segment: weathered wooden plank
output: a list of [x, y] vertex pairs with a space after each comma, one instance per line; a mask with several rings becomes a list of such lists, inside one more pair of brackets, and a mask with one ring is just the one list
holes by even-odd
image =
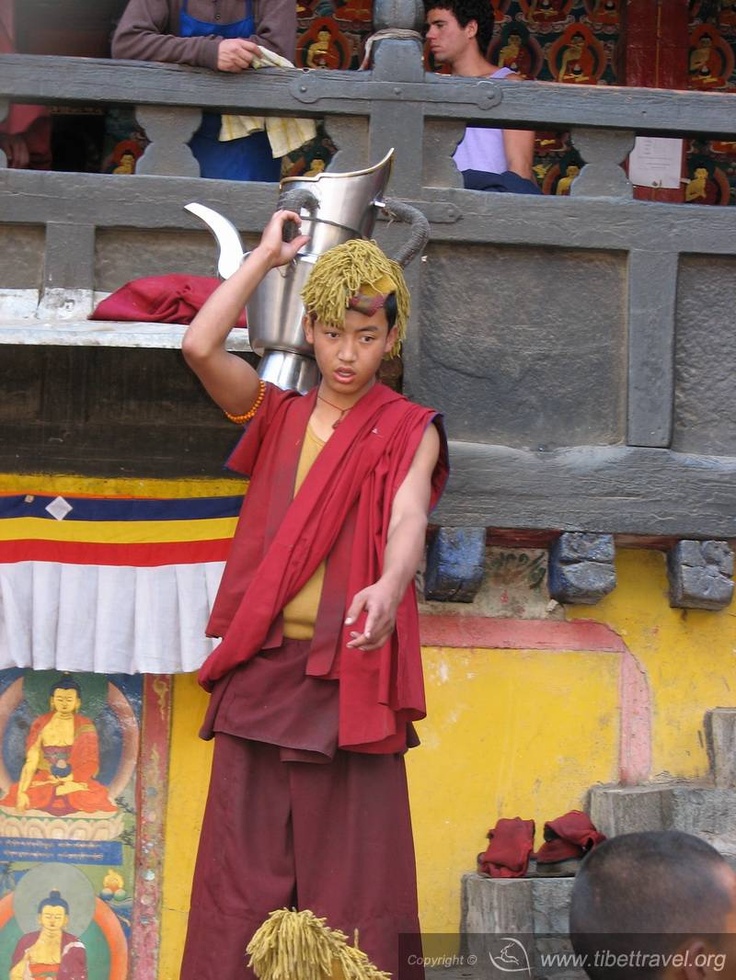
[[183, 209], [186, 204], [196, 200], [224, 213], [238, 226], [262, 229], [275, 209], [279, 185], [195, 178], [136, 175], [81, 174], [0, 169], [0, 188], [3, 223], [44, 224], [48, 222], [93, 223], [100, 227], [128, 227], [203, 230], [202, 222]]
[[432, 518], [433, 523], [449, 526], [485, 526], [490, 528], [578, 530], [617, 534], [728, 539], [736, 538], [736, 457], [708, 457], [676, 453], [663, 449], [615, 447], [585, 447], [549, 452], [537, 452], [476, 444], [452, 442], [450, 446], [451, 474], [448, 488]]
[[[669, 204], [634, 200], [491, 194], [448, 188], [424, 188], [425, 193], [431, 193], [435, 208], [443, 201], [456, 206], [463, 220], [453, 223], [433, 222], [432, 240], [459, 240], [465, 242], [503, 242], [507, 244], [570, 245], [575, 247], [628, 249], [734, 254], [736, 250], [736, 208], [705, 208], [698, 205]], [[420, 207], [423, 203], [409, 201]]]
[[73, 473], [93, 477], [109, 477], [122, 476], [169, 479], [201, 477], [222, 478], [231, 475], [223, 469], [224, 463], [234, 447], [238, 432], [234, 426], [225, 427], [224, 423], [205, 427], [189, 428], [186, 420], [179, 428], [142, 422], [88, 425], [52, 422], [34, 424], [26, 422], [10, 426], [0, 422], [0, 471], [22, 473], [49, 472]]
[[[284, 112], [288, 114], [321, 115], [328, 112], [366, 114], [368, 102], [396, 103], [414, 102], [425, 115], [446, 118], [464, 118], [548, 128], [591, 125], [661, 134], [734, 134], [732, 97], [727, 93], [684, 91], [675, 94], [668, 90], [528, 82], [521, 86], [425, 74], [423, 81], [400, 83], [376, 79], [373, 72], [332, 71], [328, 72], [266, 69], [243, 76], [157, 63], [37, 56], [3, 55], [0, 94], [16, 100], [46, 103], [69, 102], [192, 106], [235, 111]], [[417, 58], [414, 44], [407, 44], [407, 58]]]
[[46, 241], [44, 271], [44, 289], [92, 289], [94, 285], [94, 249], [95, 231], [93, 223], [77, 223], [48, 221], [46, 228]]
[[462, 249], [433, 243], [427, 254], [419, 314], [421, 357], [406, 363], [407, 377], [420, 374], [421, 393], [416, 398], [444, 413], [452, 439], [514, 446], [553, 448], [585, 444], [617, 444], [626, 438], [626, 260], [620, 252], [483, 246]]
[[[431, 519], [433, 524], [448, 527], [486, 527], [512, 541], [534, 532], [579, 531], [606, 533], [652, 542], [682, 538], [736, 540], [736, 458], [700, 458], [663, 450], [583, 448], [538, 454], [479, 444], [451, 443], [451, 477], [448, 489]], [[23, 472], [45, 469], [104, 476], [123, 474], [142, 477], [217, 476], [239, 433], [215, 418], [212, 425], [160, 424], [131, 419], [121, 423], [19, 422], [0, 424], [0, 468]]]
[[[404, 200], [425, 213], [432, 224], [432, 242], [498, 243], [599, 249], [671, 251], [708, 254], [736, 254], [736, 209], [637, 201], [492, 194], [448, 188], [423, 188], [426, 197]], [[276, 207], [278, 185], [254, 183], [153, 176], [50, 173], [0, 169], [3, 222], [28, 225], [50, 221], [94, 223], [99, 227], [200, 230], [202, 226], [183, 206], [196, 200], [222, 213], [244, 232], [259, 233]], [[462, 221], [445, 220], [454, 215], [462, 215]]]
[[[53, 320], [39, 320], [33, 319], [4, 321], [0, 317], [0, 345], [17, 346], [59, 346], [168, 349], [179, 350], [186, 327], [178, 324], [127, 321]], [[246, 330], [235, 330], [229, 335], [226, 345], [228, 350], [247, 352], [251, 351]]]
[[736, 260], [732, 257], [682, 255], [678, 266], [677, 289], [675, 364], [675, 395], [672, 449], [683, 452], [696, 452], [714, 455], [736, 455], [736, 347], [733, 342], [734, 310], [736, 306]]
[[674, 370], [675, 316], [678, 256], [672, 253], [632, 250], [629, 256], [628, 377], [628, 445], [667, 448], [671, 444], [674, 400]]

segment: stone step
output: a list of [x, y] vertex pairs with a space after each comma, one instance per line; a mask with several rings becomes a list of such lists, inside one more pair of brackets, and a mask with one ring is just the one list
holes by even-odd
[[715, 708], [705, 713], [705, 726], [706, 742], [711, 770], [716, 787], [723, 788], [736, 788], [736, 708]]
[[462, 876], [461, 935], [461, 956], [466, 972], [469, 965], [479, 971], [476, 978], [497, 977], [504, 971], [503, 960], [514, 956], [521, 960], [526, 957], [531, 977], [548, 977], [557, 980], [584, 980], [586, 973], [571, 966], [572, 949], [568, 938], [570, 897], [574, 878], [529, 877], [512, 879], [491, 879], [472, 872]]
[[596, 786], [591, 788], [589, 806], [590, 817], [595, 826], [608, 837], [632, 832], [668, 829], [677, 829], [694, 834], [729, 835], [736, 826], [736, 790], [717, 786], [704, 782], [671, 782], [629, 787], [613, 786]]
[[[461, 916], [459, 951], [454, 948], [442, 966], [438, 958], [428, 963], [427, 980], [496, 980], [511, 969], [502, 962], [502, 957], [527, 958], [528, 973], [521, 962], [521, 973], [539, 980], [587, 980], [585, 972], [575, 965], [569, 937], [569, 910], [574, 877], [556, 878], [536, 877], [532, 861], [528, 877], [514, 879], [492, 879], [473, 873], [463, 874], [461, 889]], [[626, 788], [628, 792], [611, 793], [622, 788], [595, 787], [604, 801], [616, 800], [616, 809], [625, 812], [630, 805], [634, 814], [629, 825], [618, 833], [662, 828], [653, 825], [665, 810], [686, 815], [700, 805], [703, 822], [719, 825], [727, 818], [728, 808], [723, 808], [723, 794], [712, 788], [679, 784], [667, 786]], [[736, 835], [733, 823], [727, 832], [710, 833], [703, 830], [697, 834], [717, 849], [736, 871]], [[591, 813], [591, 819], [605, 833], [610, 833]], [[690, 815], [689, 833], [697, 821]], [[426, 951], [430, 958], [433, 953], [430, 942]], [[713, 795], [702, 797], [703, 789]], [[692, 790], [689, 798], [683, 790]]]

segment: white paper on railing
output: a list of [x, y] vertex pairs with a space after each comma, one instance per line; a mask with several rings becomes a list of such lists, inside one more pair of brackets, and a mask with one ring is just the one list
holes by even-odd
[[629, 157], [629, 181], [636, 186], [658, 188], [668, 188], [672, 189], [680, 187], [682, 171], [683, 143], [682, 139], [638, 136], [635, 141], [635, 145]]

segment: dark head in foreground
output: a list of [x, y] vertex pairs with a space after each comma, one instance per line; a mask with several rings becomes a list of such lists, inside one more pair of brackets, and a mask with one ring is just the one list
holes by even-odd
[[612, 838], [592, 850], [582, 863], [571, 894], [570, 934], [573, 947], [591, 980], [704, 980], [709, 977], [736, 977], [736, 875], [724, 858], [705, 841], [680, 831], [630, 833]]

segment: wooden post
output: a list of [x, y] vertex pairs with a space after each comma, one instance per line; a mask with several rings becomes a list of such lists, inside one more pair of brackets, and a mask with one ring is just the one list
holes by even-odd
[[[628, 86], [676, 89], [688, 89], [689, 16], [688, 11], [688, 0], [627, 0], [624, 9], [623, 37], [624, 43], [622, 72], [624, 85]], [[634, 187], [634, 195], [637, 199], [676, 202], [684, 202], [684, 189], [682, 185], [679, 189]]]

